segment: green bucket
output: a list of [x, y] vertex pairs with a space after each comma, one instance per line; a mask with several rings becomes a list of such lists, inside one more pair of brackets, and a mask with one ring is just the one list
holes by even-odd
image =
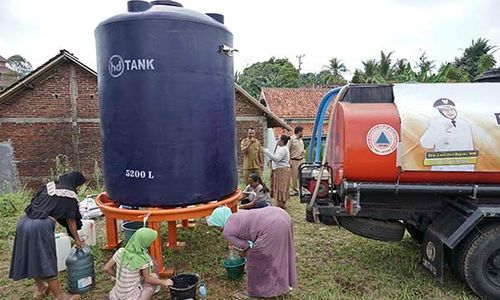
[[223, 265], [225, 268], [227, 272], [229, 278], [234, 280], [239, 279], [243, 276], [246, 262], [246, 258], [239, 258], [241, 259], [233, 260], [227, 259], [223, 261]]

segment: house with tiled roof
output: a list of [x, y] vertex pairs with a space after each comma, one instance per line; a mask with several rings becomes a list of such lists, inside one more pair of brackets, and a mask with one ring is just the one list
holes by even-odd
[[7, 66], [7, 60], [3, 57], [0, 54], [0, 91], [4, 90], [18, 79], [17, 77], [17, 73], [9, 68]]
[[[328, 88], [276, 88], [264, 87], [261, 92], [259, 101], [293, 128], [300, 125], [300, 126], [304, 127], [304, 139], [307, 140], [311, 138], [314, 122], [318, 107], [324, 94], [331, 90]], [[327, 126], [327, 121], [323, 126], [323, 136], [326, 135]], [[285, 132], [281, 130], [275, 130], [275, 136]], [[294, 132], [288, 132], [289, 135]]]
[[[8, 172], [16, 175], [22, 184], [35, 187], [45, 181], [55, 166], [55, 157], [61, 154], [66, 156], [72, 166], [88, 175], [93, 175], [95, 165], [101, 165], [101, 150], [99, 100], [97, 81], [97, 73], [79, 60], [76, 56], [65, 50], [62, 51], [38, 68], [0, 92], [0, 159], [2, 153], [7, 151], [11, 161], [7, 164], [14, 169]], [[292, 129], [287, 123], [235, 83], [236, 142], [235, 146], [238, 150], [238, 165], [241, 169], [243, 157], [239, 145], [241, 140], [246, 137], [248, 128], [253, 126], [257, 136], [265, 146], [268, 128]], [[0, 171], [0, 183], [4, 179]]]

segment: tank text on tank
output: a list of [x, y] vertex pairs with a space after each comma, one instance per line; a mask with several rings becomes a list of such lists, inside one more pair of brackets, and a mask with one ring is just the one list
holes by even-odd
[[116, 78], [122, 75], [124, 71], [155, 71], [154, 63], [154, 59], [147, 58], [131, 59], [124, 59], [119, 55], [114, 55], [109, 58], [108, 68], [109, 72], [112, 77]]
[[149, 179], [153, 179], [155, 178], [153, 173], [152, 171], [136, 170], [131, 170], [127, 169], [126, 171], [125, 169], [125, 175], [126, 177], [135, 178]]

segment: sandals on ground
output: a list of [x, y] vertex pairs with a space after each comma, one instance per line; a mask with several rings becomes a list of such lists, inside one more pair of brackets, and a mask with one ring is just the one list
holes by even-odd
[[247, 291], [241, 291], [239, 292], [238, 292], [233, 295], [233, 299], [237, 300], [248, 299], [253, 299], [248, 293]]

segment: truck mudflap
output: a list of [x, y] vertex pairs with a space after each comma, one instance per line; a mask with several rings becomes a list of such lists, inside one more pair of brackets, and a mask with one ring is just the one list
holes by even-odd
[[431, 274], [434, 277], [441, 282], [443, 281], [444, 259], [444, 245], [450, 249], [454, 249], [463, 239], [474, 228], [485, 218], [500, 216], [500, 207], [497, 205], [478, 205], [470, 200], [449, 202], [449, 206], [430, 224], [426, 230], [421, 250], [422, 258], [421, 263]]
[[443, 282], [444, 264], [444, 249], [442, 241], [438, 237], [436, 233], [428, 228], [425, 234], [424, 240], [422, 244], [421, 264], [429, 271], [431, 275], [442, 283]]

